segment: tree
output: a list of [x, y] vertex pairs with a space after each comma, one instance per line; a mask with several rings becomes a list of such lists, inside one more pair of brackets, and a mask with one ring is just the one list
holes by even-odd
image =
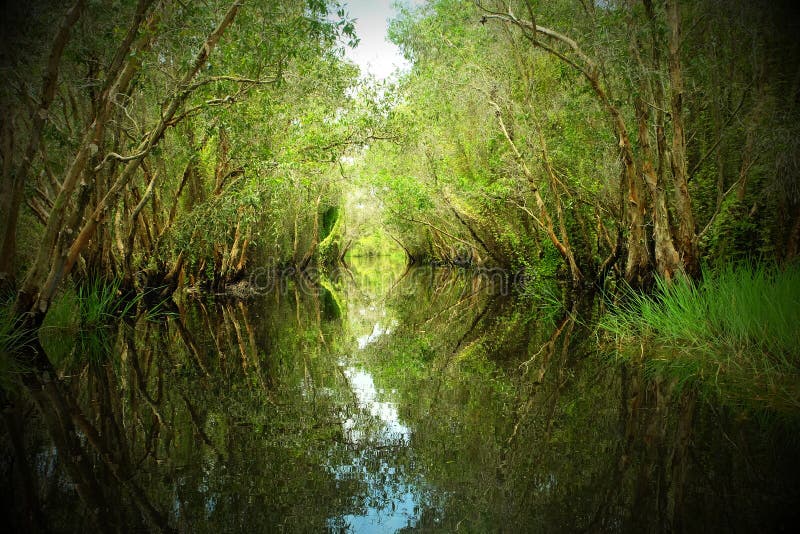
[[[337, 44], [338, 34], [352, 37], [353, 25], [346, 20], [326, 21], [327, 3], [313, 2], [306, 6], [289, 2], [247, 8], [241, 2], [219, 3], [211, 10], [150, 0], [140, 0], [132, 10], [113, 14], [110, 26], [100, 5], [88, 10], [80, 0], [68, 11], [54, 39], [44, 73], [38, 106], [30, 110], [27, 152], [18, 162], [10, 148], [17, 133], [7, 121], [3, 128], [3, 178], [11, 193], [4, 196], [4, 262], [13, 262], [17, 220], [26, 187], [38, 192], [27, 203], [43, 224], [42, 238], [16, 296], [15, 313], [26, 317], [27, 325], [37, 327], [63, 280], [79, 268], [81, 277], [122, 277], [131, 285], [142, 254], [156, 255], [174, 223], [181, 218], [179, 201], [182, 193], [194, 190], [193, 204], [205, 196], [196, 156], [210, 143], [217, 149], [215, 177], [210, 196], [219, 197], [245, 172], [244, 166], [232, 166], [228, 128], [216, 123], [220, 112], [272, 85], [282, 85], [294, 62], [341, 64], [330, 52]], [[218, 254], [218, 269], [225, 277], [243, 265], [253, 229], [241, 225], [242, 206], [236, 207], [232, 243]], [[174, 282], [186, 258], [185, 251], [172, 258], [172, 266], [159, 257], [156, 267], [147, 270], [151, 282]], [[77, 88], [71, 75], [84, 64], [89, 65], [89, 83]], [[182, 153], [191, 155], [175, 166], [166, 155], [183, 144]], [[328, 98], [338, 97], [350, 82], [345, 75]], [[195, 128], [203, 132], [191, 147], [179, 141], [183, 134], [193, 138]], [[244, 15], [236, 32], [226, 40], [222, 39], [242, 11]], [[174, 187], [175, 201], [164, 204], [164, 192]], [[61, 128], [74, 132], [69, 142], [64, 145]], [[186, 25], [184, 33], [169, 33], [169, 26]], [[242, 54], [255, 46], [264, 52], [258, 56]], [[76, 28], [81, 40], [70, 42], [70, 30]], [[191, 130], [174, 131], [192, 122]], [[211, 22], [212, 32], [200, 37]], [[143, 192], [135, 184], [143, 178]], [[55, 100], [59, 109], [49, 109]], [[24, 98], [22, 87], [16, 97]]]

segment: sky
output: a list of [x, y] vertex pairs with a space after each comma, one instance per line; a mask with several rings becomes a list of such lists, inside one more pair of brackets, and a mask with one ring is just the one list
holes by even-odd
[[[392, 6], [393, 0], [344, 0], [345, 7], [351, 18], [356, 19], [356, 32], [360, 39], [360, 43], [356, 49], [346, 49], [346, 56], [358, 64], [363, 73], [370, 73], [380, 80], [386, 79], [397, 67], [408, 68], [409, 64], [402, 56], [399, 49], [387, 40], [387, 34], [388, 19], [396, 16], [396, 11]], [[411, 4], [419, 4], [421, 0], [411, 0]]]

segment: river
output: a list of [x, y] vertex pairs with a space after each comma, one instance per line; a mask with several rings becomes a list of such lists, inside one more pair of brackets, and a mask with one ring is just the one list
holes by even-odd
[[[62, 374], [57, 388], [28, 393], [38, 406], [5, 416], [2, 501], [13, 526], [24, 528], [26, 499], [38, 502], [43, 525], [55, 532], [176, 530], [183, 532], [558, 532], [787, 531], [796, 523], [800, 466], [795, 421], [716, 406], [693, 393], [613, 362], [592, 324], [600, 302], [579, 302], [564, 309], [555, 298], [517, 297], [484, 273], [425, 267], [407, 269], [401, 258], [352, 258], [350, 267], [325, 277], [281, 278], [252, 300], [186, 299], [168, 314], [151, 313], [72, 338], [54, 332], [43, 342]], [[76, 434], [71, 438], [65, 420], [72, 420]]]

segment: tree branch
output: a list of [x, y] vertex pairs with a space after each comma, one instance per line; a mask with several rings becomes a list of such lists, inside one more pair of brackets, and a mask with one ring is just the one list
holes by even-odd
[[747, 91], [742, 94], [742, 98], [737, 107], [727, 119], [720, 129], [720, 134], [718, 138], [712, 146], [698, 161], [693, 167], [689, 175], [689, 180], [691, 180], [702, 164], [716, 149], [722, 141], [724, 137], [723, 132], [736, 116], [743, 106]]

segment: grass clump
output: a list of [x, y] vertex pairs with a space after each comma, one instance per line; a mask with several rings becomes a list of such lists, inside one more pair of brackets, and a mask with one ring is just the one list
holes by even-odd
[[0, 387], [5, 391], [14, 391], [16, 384], [15, 377], [21, 370], [13, 355], [16, 349], [27, 341], [29, 333], [20, 328], [12, 313], [12, 302], [4, 302], [0, 304]]
[[89, 329], [109, 324], [117, 319], [130, 313], [135, 307], [140, 297], [139, 295], [127, 299], [123, 298], [120, 288], [121, 284], [120, 279], [112, 279], [111, 281], [93, 280], [78, 287], [77, 292], [80, 316], [83, 329]]
[[625, 303], [601, 320], [600, 327], [614, 336], [617, 342], [617, 356], [625, 360], [642, 360], [648, 371], [676, 379], [681, 384], [692, 383], [718, 396], [723, 402], [800, 413], [800, 267], [796, 264], [782, 269], [772, 266], [727, 266], [717, 272], [705, 272], [701, 283], [677, 280], [670, 284], [660, 280], [653, 295], [644, 295], [630, 291]]
[[57, 364], [67, 361], [76, 356], [100, 355], [110, 351], [109, 330], [119, 318], [130, 314], [135, 308], [142, 295], [124, 296], [121, 290], [121, 283], [118, 279], [106, 280], [98, 279], [89, 281], [74, 288], [68, 288], [55, 299], [50, 307], [39, 332], [39, 339], [50, 359]]

